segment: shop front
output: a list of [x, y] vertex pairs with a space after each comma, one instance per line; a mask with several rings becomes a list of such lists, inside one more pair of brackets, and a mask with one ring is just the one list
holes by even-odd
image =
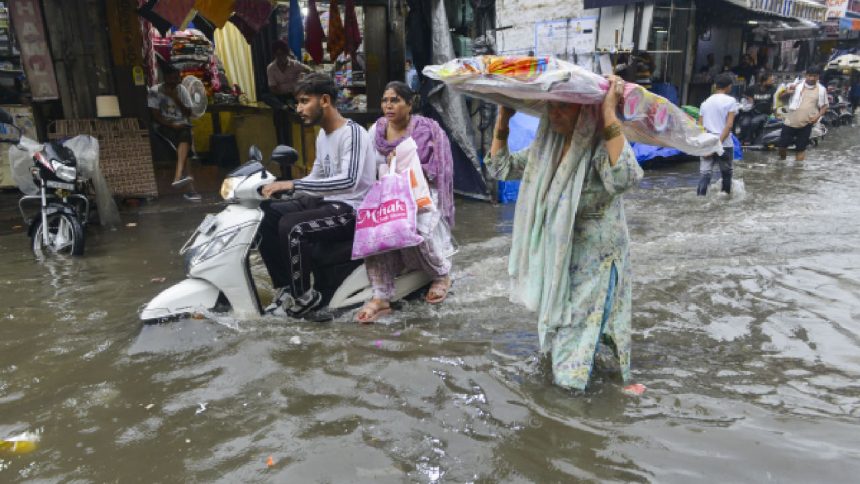
[[[301, 127], [297, 116], [289, 109], [273, 109], [268, 102], [267, 66], [274, 60], [273, 45], [278, 39], [287, 42], [295, 56], [311, 70], [331, 75], [339, 86], [338, 107], [345, 116], [367, 125], [380, 115], [379, 104], [384, 86], [389, 81], [388, 6], [385, 1], [326, 1], [320, 0], [208, 2], [185, 2], [192, 7], [176, 11], [158, 7], [162, 2], [141, 2], [147, 85], [159, 82], [157, 64], [159, 60], [170, 63], [181, 71], [183, 79], [192, 76], [199, 78], [204, 85], [208, 101], [204, 114], [193, 123], [195, 150], [206, 163], [229, 167], [241, 161], [249, 146], [255, 145], [268, 153], [279, 141], [291, 144], [302, 154], [294, 175], [301, 176], [309, 170], [314, 156], [315, 130]], [[279, 117], [280, 137], [275, 130], [274, 117]]]

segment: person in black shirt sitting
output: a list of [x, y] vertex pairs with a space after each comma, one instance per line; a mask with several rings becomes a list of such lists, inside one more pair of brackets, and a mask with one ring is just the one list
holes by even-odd
[[741, 114], [738, 122], [740, 129], [740, 140], [745, 145], [751, 144], [758, 136], [761, 130], [773, 112], [774, 97], [776, 90], [772, 73], [768, 70], [763, 70], [759, 77], [761, 82], [746, 89], [745, 97], [748, 102], [752, 103], [752, 109]]

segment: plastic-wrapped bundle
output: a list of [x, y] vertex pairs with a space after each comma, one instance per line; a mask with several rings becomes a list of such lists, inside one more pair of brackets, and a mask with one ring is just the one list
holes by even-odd
[[[486, 101], [511, 107], [519, 111], [538, 116], [545, 113], [547, 101], [554, 101], [581, 104], [598, 104], [602, 102], [609, 87], [608, 80], [577, 65], [549, 57], [499, 56], [480, 56], [453, 60], [444, 64], [424, 67], [424, 75], [444, 82], [460, 92]], [[675, 148], [692, 155], [704, 156], [723, 151], [719, 138], [704, 131], [692, 118], [666, 99], [632, 83], [626, 83], [620, 117], [625, 136], [630, 141]]]
[[117, 205], [113, 198], [112, 193], [100, 168], [99, 161], [99, 143], [97, 139], [88, 135], [78, 135], [62, 143], [74, 152], [77, 162], [82, 177], [91, 181], [95, 192], [100, 225], [108, 227], [116, 227], [120, 225], [121, 221]]

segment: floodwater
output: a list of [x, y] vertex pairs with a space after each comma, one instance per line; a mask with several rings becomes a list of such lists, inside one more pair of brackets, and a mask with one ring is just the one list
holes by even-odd
[[138, 225], [107, 233], [92, 227], [84, 258], [34, 262], [21, 232], [0, 235], [0, 438], [28, 430], [42, 435], [38, 450], [25, 455], [0, 454], [0, 482], [544, 482], [603, 481], [848, 482], [860, 474], [860, 170], [857, 129], [838, 129], [804, 162], [778, 162], [774, 155], [752, 154], [738, 164], [736, 196], [695, 197], [696, 162], [648, 171], [641, 187], [626, 197], [635, 272], [633, 377], [648, 388], [641, 397], [624, 395], [612, 358], [602, 354], [590, 390], [579, 394], [552, 387], [546, 365], [538, 359], [534, 318], [507, 301], [505, 272], [512, 208], [460, 202], [454, 292], [440, 308], [411, 302], [389, 319], [373, 326], [355, 326], [344, 319], [323, 325], [266, 318], [254, 321], [190, 320], [144, 327], [136, 318], [139, 306], [183, 275], [178, 249], [207, 209], [180, 205], [125, 216]]

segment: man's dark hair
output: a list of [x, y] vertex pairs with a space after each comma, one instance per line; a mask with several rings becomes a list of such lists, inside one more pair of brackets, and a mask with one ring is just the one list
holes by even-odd
[[764, 68], [760, 72], [760, 79], [762, 82], [768, 79], [773, 76], [773, 72], [769, 69]]
[[806, 69], [805, 73], [811, 75], [821, 75], [821, 69], [819, 66], [813, 65], [814, 66], [810, 66]]
[[295, 91], [295, 96], [306, 95], [313, 95], [317, 96], [328, 95], [333, 103], [336, 101], [338, 92], [337, 87], [332, 77], [326, 74], [320, 73], [309, 73], [296, 84]]
[[717, 75], [714, 80], [715, 84], [718, 89], [725, 89], [733, 84], [733, 79], [731, 75], [726, 73], [722, 73], [724, 74]]
[[276, 54], [280, 51], [286, 54], [290, 54], [290, 49], [288, 43], [282, 39], [279, 39], [273, 43], [272, 52]]

